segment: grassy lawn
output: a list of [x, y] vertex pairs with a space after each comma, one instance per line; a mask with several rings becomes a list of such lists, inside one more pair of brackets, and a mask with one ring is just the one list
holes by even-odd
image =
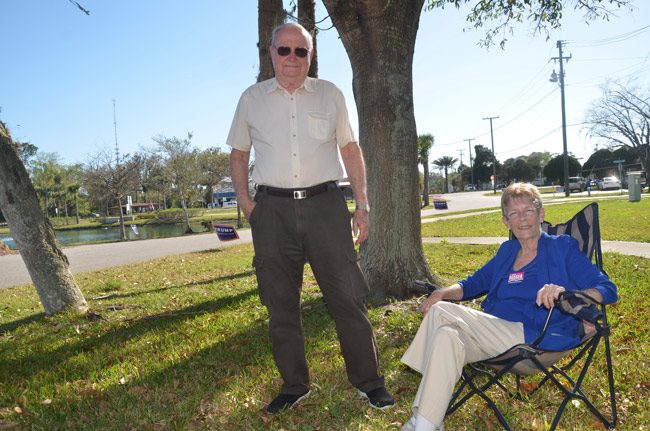
[[[626, 200], [617, 200], [610, 199], [599, 201], [599, 209], [602, 238], [606, 240], [614, 240], [650, 242], [650, 199], [643, 199], [639, 202], [630, 202]], [[494, 237], [507, 236], [507, 231], [501, 220], [501, 214], [499, 210], [498, 212], [482, 214], [455, 219], [450, 219], [422, 224], [422, 236], [427, 237], [480, 236]], [[586, 201], [546, 205], [546, 219], [553, 224], [566, 221], [589, 203]]]
[[[422, 319], [415, 310], [416, 300], [396, 302], [369, 311], [377, 337], [383, 372], [398, 404], [392, 410], [374, 411], [356, 394], [347, 381], [333, 324], [309, 270], [306, 274], [303, 295], [303, 312], [312, 382], [312, 396], [294, 410], [270, 418], [261, 411], [281, 385], [273, 362], [267, 331], [267, 314], [257, 297], [255, 278], [251, 266], [252, 246], [246, 245], [223, 250], [189, 254], [79, 275], [77, 280], [96, 315], [90, 319], [67, 315], [45, 318], [33, 288], [26, 286], [0, 290], [0, 430], [356, 430], [397, 430], [410, 415], [410, 407], [420, 377], [398, 362]], [[650, 283], [650, 260], [607, 253], [606, 268], [619, 287], [622, 302], [610, 307], [620, 430], [643, 430], [650, 422], [650, 369], [647, 362], [650, 357], [650, 301], [647, 294]], [[443, 280], [452, 282], [470, 273], [492, 256], [497, 247], [445, 244], [425, 245], [427, 259]], [[555, 394], [543, 392], [527, 403], [505, 401], [506, 416], [515, 420], [514, 429], [546, 430], [554, 412], [548, 405]], [[481, 402], [476, 400], [446, 420], [448, 430], [499, 430], [498, 423]], [[600, 429], [583, 406], [570, 405], [561, 424], [562, 429], [583, 430]], [[605, 387], [601, 376], [592, 376], [586, 386]]]

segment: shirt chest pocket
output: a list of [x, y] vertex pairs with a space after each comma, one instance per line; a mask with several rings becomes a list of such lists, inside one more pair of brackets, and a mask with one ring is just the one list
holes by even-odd
[[326, 112], [317, 112], [313, 111], [308, 113], [308, 128], [309, 136], [314, 139], [321, 140], [326, 140], [330, 138], [332, 131], [331, 118], [331, 114]]

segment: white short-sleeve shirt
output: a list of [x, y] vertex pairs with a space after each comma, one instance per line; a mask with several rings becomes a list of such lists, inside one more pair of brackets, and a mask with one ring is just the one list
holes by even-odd
[[254, 147], [255, 157], [252, 179], [255, 183], [284, 188], [308, 187], [328, 181], [342, 179], [344, 174], [339, 157], [338, 148], [356, 141], [350, 125], [344, 98], [340, 90], [332, 82], [308, 77], [302, 86], [292, 94], [279, 86], [275, 78], [252, 85], [242, 95], [237, 107], [226, 144], [235, 149], [248, 152]]

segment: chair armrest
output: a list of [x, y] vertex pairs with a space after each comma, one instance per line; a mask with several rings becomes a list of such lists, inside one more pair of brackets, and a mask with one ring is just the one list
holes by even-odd
[[604, 314], [602, 310], [603, 305], [591, 296], [581, 291], [565, 291], [561, 293], [556, 301], [555, 305], [564, 312], [584, 321], [594, 324], [599, 323], [603, 318]]
[[558, 309], [579, 319], [582, 321], [586, 332], [595, 332], [595, 329], [601, 327], [601, 323], [604, 319], [604, 308], [605, 306], [591, 296], [581, 291], [563, 291], [559, 296], [554, 305], [548, 312], [546, 320], [540, 335], [530, 345], [536, 347], [542, 340], [546, 334], [553, 312]]
[[426, 280], [415, 280], [412, 286], [412, 290], [422, 294], [427, 294], [425, 295], [429, 296], [436, 290], [436, 286]]

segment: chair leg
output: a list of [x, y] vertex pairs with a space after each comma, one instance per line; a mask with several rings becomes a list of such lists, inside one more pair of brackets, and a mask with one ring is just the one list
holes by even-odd
[[608, 429], [615, 428], [616, 418], [614, 386], [610, 352], [608, 348], [608, 339], [605, 338], [608, 380], [609, 380], [610, 400], [614, 399], [612, 406], [612, 421], [608, 420], [585, 394], [582, 390], [582, 384], [591, 364], [599, 342], [599, 340], [595, 340], [595, 345], [590, 350], [578, 378], [575, 382], [563, 371], [560, 372], [574, 386], [570, 391], [555, 378], [551, 377], [558, 388], [564, 392], [565, 396], [559, 407], [549, 430], [552, 431], [556, 428], [569, 401], [574, 398], [578, 399], [584, 402], [589, 409]]
[[606, 355], [607, 368], [609, 389], [610, 395], [610, 404], [612, 412], [612, 418], [609, 427], [611, 429], [615, 428], [617, 423], [617, 407], [615, 394], [614, 381], [613, 368], [612, 361], [610, 344], [608, 335], [604, 339]]

